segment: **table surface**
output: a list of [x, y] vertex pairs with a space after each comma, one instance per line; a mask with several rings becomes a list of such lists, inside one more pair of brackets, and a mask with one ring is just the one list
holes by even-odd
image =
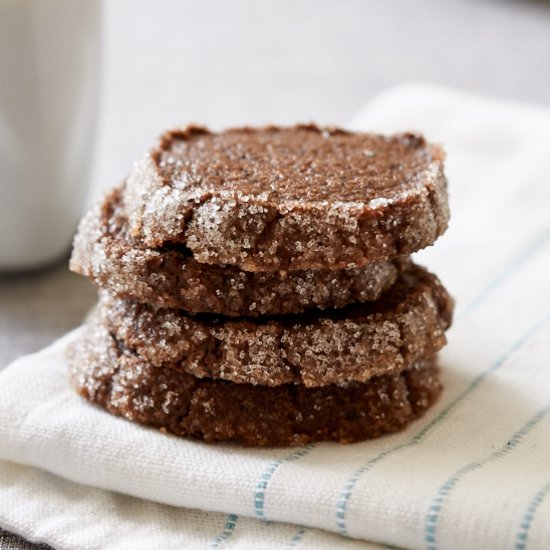
[[[164, 0], [161, 4], [152, 0], [115, 0], [104, 4], [104, 42], [98, 140], [91, 182], [90, 201], [102, 189], [117, 183], [163, 127], [176, 123], [201, 122], [216, 128], [237, 124], [289, 123], [314, 120], [321, 123], [344, 124], [376, 93], [389, 86], [410, 81], [436, 82], [486, 94], [550, 105], [550, 66], [546, 55], [550, 50], [550, 3], [541, 1], [451, 0], [368, 0], [319, 1], [315, 0], [284, 0], [270, 4], [248, 0], [205, 2], [198, 0]], [[68, 272], [66, 257], [53, 266], [36, 273], [0, 275], [0, 369], [19, 356], [39, 349], [77, 325], [94, 302], [97, 293], [89, 282]], [[22, 548], [33, 547], [0, 530], [0, 548]]]

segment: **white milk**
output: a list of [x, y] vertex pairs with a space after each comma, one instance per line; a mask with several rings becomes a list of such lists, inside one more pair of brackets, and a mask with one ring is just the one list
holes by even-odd
[[96, 0], [0, 0], [0, 272], [35, 268], [59, 258], [68, 250], [81, 210], [86, 191], [96, 123], [100, 48], [100, 2]]

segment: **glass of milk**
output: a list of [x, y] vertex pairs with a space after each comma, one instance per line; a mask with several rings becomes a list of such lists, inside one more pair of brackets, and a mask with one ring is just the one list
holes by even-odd
[[101, 6], [100, 0], [0, 0], [0, 272], [18, 271], [39, 268], [61, 258], [67, 253], [83, 206], [93, 151], [97, 114], [100, 48]]

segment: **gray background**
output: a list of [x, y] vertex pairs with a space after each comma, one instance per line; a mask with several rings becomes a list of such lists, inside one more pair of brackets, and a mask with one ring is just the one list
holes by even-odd
[[[258, 0], [109, 0], [104, 7], [104, 42], [98, 138], [91, 181], [90, 201], [103, 188], [116, 184], [164, 127], [193, 121], [219, 128], [230, 125], [311, 121], [343, 125], [377, 92], [401, 82], [422, 81], [451, 85], [478, 93], [550, 105], [550, 3], [541, 1], [451, 0]], [[0, 275], [0, 369], [19, 355], [37, 350], [79, 323], [96, 296], [90, 283], [68, 272], [65, 257], [59, 264], [37, 273]], [[18, 543], [0, 531], [0, 548], [19, 547]]]

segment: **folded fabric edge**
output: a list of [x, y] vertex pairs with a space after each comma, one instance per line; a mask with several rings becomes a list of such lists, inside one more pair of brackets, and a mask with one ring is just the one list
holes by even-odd
[[[90, 549], [103, 548], [109, 539], [109, 544], [116, 543], [115, 537], [122, 523], [127, 531], [120, 531], [120, 543], [126, 544], [125, 533], [139, 527], [132, 524], [140, 521], [142, 515], [154, 520], [156, 515], [158, 520], [154, 523], [172, 522], [179, 540], [184, 536], [187, 528], [193, 531], [194, 541], [193, 548], [216, 548], [231, 538], [245, 537], [245, 548], [253, 548], [262, 543], [261, 539], [268, 537], [270, 541], [269, 548], [280, 547], [291, 548], [299, 544], [304, 548], [317, 548], [321, 542], [324, 548], [339, 547], [368, 550], [378, 550], [384, 547], [375, 543], [347, 538], [321, 529], [280, 522], [270, 522], [233, 514], [205, 511], [182, 507], [176, 508], [106, 490], [89, 487], [57, 476], [37, 468], [0, 460], [0, 527], [35, 544], [47, 544], [59, 550]], [[33, 501], [26, 510], [27, 515], [22, 514], [22, 500], [27, 498], [31, 486], [36, 490]], [[104, 533], [104, 540], [87, 540], [87, 534], [92, 523], [94, 529]], [[65, 514], [71, 509], [80, 520], [59, 521], [60, 514]], [[146, 541], [142, 544], [137, 540], [140, 532], [135, 532], [136, 539], [131, 546], [135, 548], [147, 548]], [[201, 524], [201, 540], [197, 541], [197, 522]], [[126, 509], [123, 515], [118, 514], [122, 506]], [[87, 510], [85, 515], [79, 509], [80, 505]], [[140, 513], [128, 515], [128, 510]], [[208, 523], [210, 530], [204, 528]], [[90, 520], [87, 526], [86, 517]]]
[[[546, 116], [550, 120], [550, 111], [547, 107], [504, 97], [494, 97], [490, 95], [481, 94], [475, 91], [433, 83], [418, 81], [410, 81], [386, 88], [373, 96], [357, 113], [346, 126], [351, 131], [386, 131], [375, 123], [373, 128], [371, 118], [395, 110], [395, 106], [405, 103], [416, 105], [420, 100], [424, 104], [431, 102], [449, 104], [465, 103], [470, 104], [474, 103], [477, 107], [481, 106], [493, 112], [497, 110], [517, 118]], [[402, 131], [409, 131], [411, 128], [402, 128]]]

